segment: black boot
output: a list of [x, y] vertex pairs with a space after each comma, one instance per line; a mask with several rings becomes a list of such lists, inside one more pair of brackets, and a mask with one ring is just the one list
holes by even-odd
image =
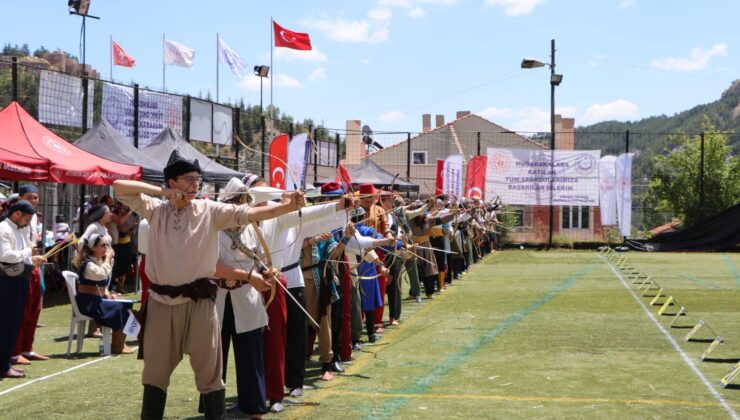
[[202, 394], [202, 398], [204, 403], [204, 418], [207, 420], [218, 420], [225, 419], [225, 389], [221, 389], [207, 394]]
[[141, 420], [158, 420], [163, 418], [167, 395], [166, 391], [154, 386], [145, 384], [144, 386], [143, 401], [141, 415]]

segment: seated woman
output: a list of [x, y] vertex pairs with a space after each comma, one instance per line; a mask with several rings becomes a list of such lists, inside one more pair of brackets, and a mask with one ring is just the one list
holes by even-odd
[[132, 304], [107, 300], [116, 298], [108, 290], [112, 270], [111, 263], [114, 253], [102, 234], [92, 234], [86, 240], [84, 245], [75, 258], [74, 264], [78, 267], [79, 285], [78, 292], [75, 298], [79, 309], [81, 313], [92, 318], [100, 325], [110, 327], [113, 331], [111, 348], [112, 354], [129, 354], [134, 352], [125, 345], [125, 335], [122, 330], [127, 320]]

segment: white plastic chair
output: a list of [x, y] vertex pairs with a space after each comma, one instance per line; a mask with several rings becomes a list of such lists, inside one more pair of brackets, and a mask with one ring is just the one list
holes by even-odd
[[[73, 337], [76, 335], [77, 339], [77, 353], [81, 352], [83, 344], [83, 340], [85, 332], [85, 321], [95, 322], [93, 319], [80, 313], [75, 299], [76, 293], [76, 283], [79, 277], [76, 273], [69, 271], [63, 271], [63, 275], [66, 285], [72, 308], [72, 316], [70, 320], [70, 328], [68, 340], [67, 356], [70, 355]], [[104, 351], [103, 355], [107, 356], [111, 354], [112, 329], [108, 327], [102, 326]]]

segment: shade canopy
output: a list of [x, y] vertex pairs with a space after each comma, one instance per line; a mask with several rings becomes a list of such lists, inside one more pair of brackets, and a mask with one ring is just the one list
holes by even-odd
[[122, 164], [99, 157], [75, 146], [57, 135], [36, 120], [16, 102], [13, 102], [0, 112], [0, 176], [15, 180], [43, 181], [75, 184], [110, 185], [117, 179], [141, 179], [141, 166]]
[[178, 150], [186, 159], [198, 159], [205, 181], [220, 184], [227, 184], [232, 177], [242, 178], [243, 174], [226, 167], [212, 160], [200, 152], [169, 127], [156, 136], [145, 149], [141, 149], [145, 154], [164, 166], [166, 166], [169, 157], [173, 150]]
[[[393, 185], [393, 191], [406, 192], [419, 192], [419, 185], [403, 180], [382, 168], [369, 158], [365, 158], [359, 166], [349, 171], [349, 174], [354, 188], [361, 184], [372, 184], [380, 188], [389, 188]], [[334, 179], [323, 179], [320, 184], [333, 181]]]
[[157, 182], [163, 182], [163, 170], [164, 166], [134, 146], [117, 131], [108, 121], [103, 118], [93, 127], [89, 130], [84, 135], [74, 142], [75, 146], [106, 159], [120, 163], [141, 166], [143, 179], [148, 181]]

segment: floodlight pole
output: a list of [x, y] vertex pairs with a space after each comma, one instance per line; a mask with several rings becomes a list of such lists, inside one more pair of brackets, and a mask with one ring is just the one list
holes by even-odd
[[[555, 74], [555, 40], [551, 39], [551, 61], [550, 65], [551, 75], [550, 79], [551, 93], [550, 121], [551, 137], [551, 164], [554, 164], [555, 138], [555, 90], [556, 84], [552, 81]], [[551, 167], [550, 184], [550, 195], [549, 218], [550, 221], [549, 230], [548, 249], [552, 247], [553, 240], [554, 226], [553, 186], [553, 177], [552, 172], [555, 166]]]

